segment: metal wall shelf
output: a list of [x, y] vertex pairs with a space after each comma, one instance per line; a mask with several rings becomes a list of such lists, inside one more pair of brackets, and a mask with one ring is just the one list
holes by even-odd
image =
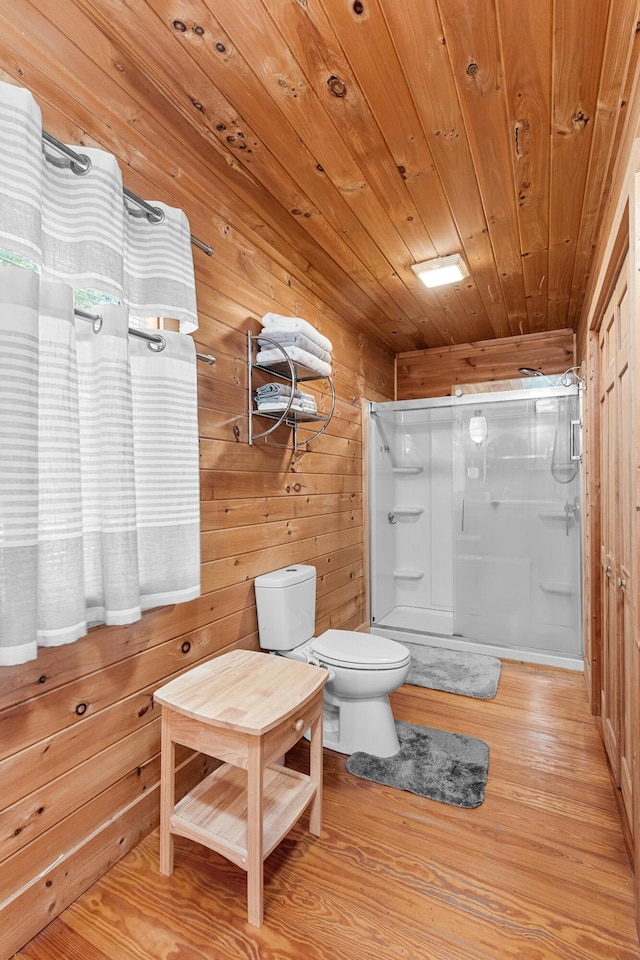
[[[303, 365], [292, 360], [280, 344], [261, 333], [256, 335], [248, 332], [248, 421], [249, 425], [248, 440], [250, 445], [261, 439], [267, 444], [269, 438], [282, 424], [292, 429], [291, 442], [286, 444], [271, 441], [273, 446], [287, 447], [291, 445], [293, 449], [301, 449], [319, 437], [325, 430], [332, 418], [335, 408], [335, 390], [331, 376], [322, 375]], [[256, 370], [291, 384], [291, 397], [282, 399], [287, 402], [282, 411], [260, 411], [255, 408], [254, 393], [254, 374]], [[328, 415], [312, 414], [292, 409], [293, 397], [297, 384], [312, 381], [327, 381], [331, 395], [331, 407]], [[258, 340], [278, 349], [282, 354], [282, 361], [270, 365], [256, 364], [253, 353], [259, 349]], [[274, 422], [268, 429], [256, 431], [253, 424], [256, 417]], [[314, 423], [321, 424], [320, 428], [315, 431], [305, 425]]]

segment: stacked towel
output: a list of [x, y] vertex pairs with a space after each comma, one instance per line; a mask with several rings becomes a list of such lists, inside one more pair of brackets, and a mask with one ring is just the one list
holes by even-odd
[[[281, 316], [273, 313], [267, 313], [262, 318], [263, 332], [266, 338], [281, 345], [292, 360], [307, 367], [322, 376], [329, 376], [331, 372], [331, 361], [332, 343], [303, 318]], [[261, 348], [256, 358], [256, 362], [267, 366], [282, 361], [281, 351], [264, 339], [259, 341]]]
[[[286, 347], [286, 351], [290, 358], [295, 362], [306, 367], [321, 376], [330, 376], [331, 372], [331, 365], [296, 347]], [[259, 351], [256, 357], [256, 363], [263, 366], [268, 366], [284, 362], [281, 351], [276, 348], [268, 350], [263, 350]]]
[[[284, 396], [289, 397], [292, 393], [291, 385], [283, 383], [270, 382], [257, 388], [255, 392], [256, 401], [271, 399]], [[305, 396], [310, 396], [297, 389], [293, 391], [294, 398], [301, 399]]]
[[322, 335], [310, 324], [302, 318], [292, 317], [286, 317], [273, 313], [266, 313], [262, 319], [262, 323], [266, 336], [271, 336], [271, 331], [276, 330], [285, 333], [301, 333], [318, 344], [322, 348], [330, 354], [332, 351], [332, 345], [330, 340]]
[[[317, 404], [314, 396], [297, 389], [293, 390], [289, 385], [278, 383], [268, 383], [258, 388], [255, 392], [256, 407], [259, 412], [281, 412], [288, 409], [317, 416]], [[292, 402], [289, 408], [290, 397]]]
[[273, 340], [286, 348], [292, 346], [297, 347], [309, 353], [326, 363], [330, 363], [331, 357], [331, 353], [325, 350], [305, 335], [300, 333], [288, 333], [269, 330], [268, 335], [269, 339], [260, 338], [258, 341], [259, 345], [268, 349], [273, 347]]
[[317, 410], [315, 406], [309, 406], [298, 400], [293, 400], [290, 407], [287, 407], [287, 402], [284, 398], [279, 400], [267, 401], [262, 402], [257, 405], [257, 412], [283, 412], [287, 410], [293, 411], [311, 416], [317, 416]]

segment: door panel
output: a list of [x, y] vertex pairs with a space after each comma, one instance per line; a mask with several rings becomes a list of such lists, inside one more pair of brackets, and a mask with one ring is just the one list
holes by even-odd
[[549, 396], [508, 398], [484, 402], [479, 394], [473, 405], [463, 404], [455, 408], [454, 437], [454, 634], [495, 646], [540, 651], [569, 658], [579, 658], [582, 654], [580, 559], [580, 471], [574, 447], [574, 425], [579, 422], [580, 399], [576, 388], [562, 388]]
[[601, 480], [602, 646], [601, 695], [601, 720], [604, 743], [616, 781], [621, 790], [629, 827], [633, 833], [633, 814], [635, 770], [634, 743], [636, 722], [637, 654], [634, 632], [635, 614], [634, 561], [635, 475], [635, 418], [630, 350], [630, 316], [628, 286], [628, 264], [625, 260], [613, 294], [605, 312], [599, 335], [600, 366]]
[[630, 364], [630, 317], [628, 289], [625, 281], [620, 290], [617, 304], [618, 322], [618, 334], [616, 368], [616, 389], [618, 400], [617, 462], [618, 466], [618, 567], [616, 581], [618, 597], [618, 639], [622, 646], [620, 688], [620, 784], [628, 822], [632, 833], [634, 821], [633, 811], [634, 749], [636, 706], [636, 647], [633, 627], [634, 623], [632, 580], [633, 558], [633, 526], [629, 519], [634, 516], [635, 481], [634, 470], [634, 444], [628, 441], [634, 419], [632, 379]]

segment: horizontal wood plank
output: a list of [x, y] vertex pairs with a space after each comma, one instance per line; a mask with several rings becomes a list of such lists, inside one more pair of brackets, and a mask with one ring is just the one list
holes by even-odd
[[397, 399], [406, 400], [450, 395], [458, 384], [465, 384], [518, 378], [518, 367], [531, 367], [547, 374], [561, 374], [576, 362], [573, 331], [565, 330], [550, 334], [535, 334], [525, 337], [511, 337], [438, 349], [399, 354], [396, 359], [397, 371]]

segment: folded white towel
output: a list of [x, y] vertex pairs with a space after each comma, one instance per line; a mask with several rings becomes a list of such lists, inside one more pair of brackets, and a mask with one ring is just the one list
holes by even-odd
[[[260, 402], [257, 406], [259, 412], [282, 412], [287, 410], [287, 401], [283, 399], [275, 400]], [[294, 400], [288, 410], [311, 415], [317, 415], [317, 409], [308, 407], [299, 401]]]
[[[256, 392], [255, 399], [257, 407], [260, 408], [265, 404], [270, 403], [281, 403], [286, 405], [290, 397], [277, 395], [258, 395]], [[292, 401], [297, 404], [315, 412], [317, 408], [316, 400], [312, 395], [302, 394], [299, 396], [293, 396]]]
[[[288, 406], [288, 399], [282, 398], [274, 398], [270, 400], [262, 400], [256, 403], [257, 409], [261, 411], [266, 411], [285, 410]], [[294, 408], [300, 405], [300, 402], [292, 399], [291, 408]]]
[[[275, 395], [261, 395], [256, 392], [255, 399], [258, 405], [275, 402], [287, 404], [291, 396]], [[293, 402], [303, 405], [317, 407], [315, 396], [311, 394], [297, 391], [292, 398]]]
[[[331, 376], [331, 365], [323, 361], [309, 353], [297, 347], [292, 347], [285, 348], [287, 353], [293, 361], [308, 368], [321, 376]], [[280, 350], [276, 348], [268, 350], [262, 350], [258, 352], [255, 362], [260, 365], [269, 366], [283, 362], [283, 358]]]
[[292, 317], [286, 317], [273, 313], [267, 313], [262, 318], [262, 323], [265, 330], [265, 335], [270, 337], [269, 328], [272, 328], [294, 333], [297, 332], [301, 333], [318, 344], [320, 347], [328, 352], [332, 352], [332, 345], [330, 340], [321, 334], [309, 323], [302, 318]]
[[[292, 333], [276, 329], [269, 328], [268, 333], [269, 340], [274, 341], [285, 347], [296, 346], [310, 353], [325, 362], [331, 363], [331, 353], [320, 346], [308, 337], [301, 333]], [[273, 348], [273, 344], [263, 338], [259, 338], [258, 343], [267, 349]]]

